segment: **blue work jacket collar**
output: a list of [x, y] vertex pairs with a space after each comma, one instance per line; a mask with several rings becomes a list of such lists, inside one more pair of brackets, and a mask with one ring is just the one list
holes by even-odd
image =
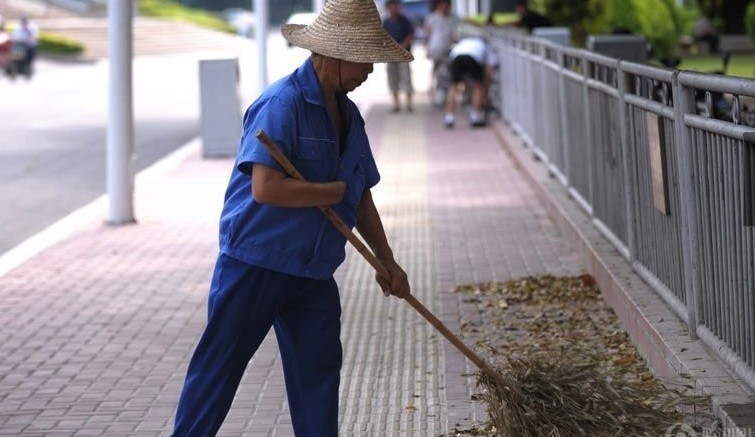
[[[325, 104], [322, 91], [311, 57], [310, 57], [296, 70], [294, 75], [299, 85], [305, 100], [307, 103], [317, 105], [325, 108]], [[344, 105], [344, 100], [346, 93], [340, 92], [335, 94], [340, 105]]]
[[324, 107], [324, 102], [319, 82], [312, 61], [311, 56], [296, 70], [295, 77], [301, 88], [305, 101], [309, 103]]

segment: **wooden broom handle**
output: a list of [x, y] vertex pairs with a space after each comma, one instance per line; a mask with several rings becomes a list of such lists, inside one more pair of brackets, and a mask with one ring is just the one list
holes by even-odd
[[[411, 294], [403, 298], [463, 354], [489, 376], [502, 383], [502, 377], [479, 356], [455, 335], [429, 310]], [[390, 281], [391, 276], [387, 269], [351, 230], [329, 206], [320, 206], [319, 208], [331, 222], [347, 239], [368, 262], [383, 279]], [[268, 135], [261, 128], [254, 134], [290, 176], [301, 181], [306, 181], [303, 177]]]

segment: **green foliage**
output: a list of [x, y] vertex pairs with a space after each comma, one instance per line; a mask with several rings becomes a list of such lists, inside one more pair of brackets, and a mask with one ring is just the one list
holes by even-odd
[[[39, 32], [38, 41], [38, 50], [43, 53], [52, 54], [62, 54], [66, 55], [83, 53], [86, 47], [80, 42], [69, 37], [43, 30]], [[8, 33], [12, 33], [14, 29], [14, 26], [9, 26], [5, 29]]]
[[169, 0], [139, 0], [139, 10], [142, 15], [146, 16], [178, 20], [189, 22], [198, 26], [229, 33], [235, 33], [235, 29], [227, 22], [215, 14], [207, 11], [187, 7], [175, 1]]
[[634, 0], [610, 0], [606, 2], [608, 7], [608, 21], [611, 29], [616, 29], [627, 30], [632, 32], [636, 32], [640, 29], [640, 25], [637, 8], [637, 2]]
[[755, 45], [755, 2], [751, 1], [748, 5], [746, 9], [745, 16], [745, 28], [748, 35]]
[[83, 53], [84, 47], [81, 43], [73, 39], [56, 34], [44, 31], [41, 31], [38, 40], [40, 52], [55, 54], [78, 54]]
[[[514, 23], [518, 20], [518, 16], [513, 13], [503, 13], [497, 12], [493, 14], [493, 25], [500, 26]], [[480, 25], [486, 25], [488, 17], [484, 15], [480, 14], [478, 15], [471, 15], [464, 18], [464, 21], [471, 24]]]
[[611, 29], [617, 29], [626, 30], [645, 37], [651, 45], [652, 49], [651, 56], [659, 58], [674, 55], [682, 28], [682, 16], [677, 13], [677, 7], [672, 0], [614, 0], [609, 2], [609, 23]]
[[[708, 73], [719, 71], [723, 68], [721, 56], [717, 55], [701, 56], [696, 55], [682, 58], [679, 69]], [[755, 77], [755, 57], [746, 54], [741, 55], [732, 55], [726, 72], [728, 76], [751, 78]]]
[[679, 17], [681, 23], [680, 30], [682, 35], [692, 35], [694, 30], [695, 23], [701, 14], [699, 9], [695, 7], [685, 6], [677, 9], [677, 13]]
[[528, 4], [528, 8], [533, 11], [540, 13], [545, 13], [548, 11], [547, 6], [548, 0], [529, 0]]
[[663, 57], [671, 55], [675, 52], [679, 37], [690, 19], [694, 21], [690, 14], [678, 7], [675, 0], [542, 0], [547, 14], [557, 25], [570, 27], [573, 42], [578, 46], [583, 46], [588, 34], [604, 34], [616, 31], [625, 31], [645, 36], [652, 48], [652, 56]]
[[571, 34], [572, 41], [578, 46], [583, 46], [586, 39], [589, 34], [594, 34], [605, 33], [609, 31], [606, 18], [606, 4], [605, 0], [544, 0], [544, 7], [547, 15], [556, 25], [561, 26], [569, 27]]
[[674, 30], [677, 35], [681, 35], [683, 27], [682, 16], [680, 10], [682, 9], [677, 4], [676, 0], [662, 0], [671, 16], [674, 27]]
[[659, 58], [673, 55], [677, 47], [680, 34], [675, 24], [673, 14], [665, 4], [656, 0], [634, 0], [637, 5], [638, 19], [640, 26], [636, 33], [644, 35], [650, 43], [652, 48], [651, 55]]

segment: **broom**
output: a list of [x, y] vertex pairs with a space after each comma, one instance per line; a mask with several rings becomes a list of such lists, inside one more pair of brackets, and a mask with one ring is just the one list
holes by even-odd
[[[438, 331], [465, 356], [469, 359], [486, 375], [502, 387], [507, 386], [502, 376], [456, 336], [429, 310], [411, 294], [403, 298]], [[383, 279], [390, 282], [390, 275], [386, 268], [350, 229], [330, 207], [320, 206], [319, 208], [328, 219], [347, 239], [354, 247], [367, 261]], [[306, 181], [303, 177], [268, 135], [261, 129], [256, 131], [255, 135], [271, 154], [290, 176], [301, 181]]]

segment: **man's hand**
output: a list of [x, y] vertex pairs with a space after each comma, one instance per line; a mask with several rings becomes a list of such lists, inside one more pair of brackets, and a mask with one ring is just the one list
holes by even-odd
[[390, 260], [381, 260], [381, 261], [388, 271], [390, 275], [390, 280], [385, 279], [379, 275], [376, 275], [376, 279], [382, 290], [385, 295], [388, 296], [392, 295], [402, 299], [410, 295], [411, 291], [407, 276], [404, 270], [392, 259]]

